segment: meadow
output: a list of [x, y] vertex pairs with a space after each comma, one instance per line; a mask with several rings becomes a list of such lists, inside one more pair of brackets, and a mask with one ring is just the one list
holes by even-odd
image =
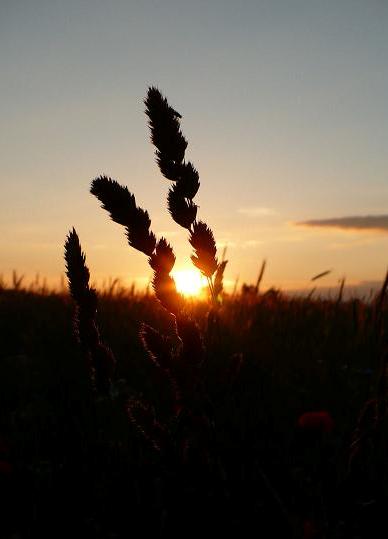
[[[0, 292], [1, 364], [1, 484], [4, 492], [2, 529], [9, 537], [62, 536], [77, 534], [86, 537], [128, 537], [134, 529], [162, 536], [172, 534], [220, 533], [228, 531], [247, 537], [252, 530], [264, 536], [280, 534], [285, 537], [373, 537], [385, 519], [387, 465], [383, 411], [374, 406], [359, 424], [358, 419], [365, 403], [374, 397], [381, 407], [386, 397], [379, 392], [380, 366], [384, 346], [379, 326], [388, 322], [387, 307], [376, 310], [377, 303], [367, 305], [357, 300], [338, 303], [324, 300], [294, 299], [272, 294], [226, 297], [221, 307], [209, 311], [207, 303], [191, 301], [189, 308], [204, 337], [206, 354], [200, 370], [201, 389], [198, 403], [190, 394], [190, 406], [206, 416], [208, 424], [175, 414], [171, 421], [174, 398], [168, 378], [148, 355], [139, 337], [142, 321], [173, 337], [174, 321], [153, 296], [123, 293], [100, 295], [98, 320], [103, 337], [113, 349], [118, 366], [108, 394], [95, 395], [83, 357], [73, 333], [73, 303], [67, 294], [39, 294], [23, 290], [5, 289]], [[134, 399], [147, 403], [159, 423], [170, 427], [163, 437], [145, 412], [129, 417], [125, 403]], [[190, 364], [182, 377], [192, 376]], [[303, 416], [309, 412], [321, 412], [314, 417]]]
[[172, 182], [166, 203], [173, 221], [186, 230], [193, 250], [192, 263], [207, 281], [208, 293], [203, 299], [186, 299], [179, 292], [171, 275], [176, 258], [171, 244], [153, 234], [148, 212], [137, 206], [133, 193], [113, 179], [103, 176], [93, 179], [90, 190], [113, 221], [123, 226], [130, 247], [146, 255], [152, 272], [152, 291], [142, 293], [118, 287], [97, 291], [90, 285], [92, 274], [75, 228], [66, 237], [64, 254], [69, 293], [25, 288], [15, 274], [12, 286], [0, 285], [0, 487], [3, 494], [1, 530], [8, 539], [39, 537], [127, 538], [133, 535], [160, 537], [236, 536], [240, 537], [341, 538], [379, 537], [386, 527], [387, 483], [387, 279], [371, 302], [343, 298], [343, 282], [336, 299], [326, 299], [316, 294], [301, 298], [290, 297], [273, 288], [262, 293], [259, 278], [256, 286], [245, 286], [231, 295], [223, 291], [223, 275], [227, 261], [219, 257], [212, 229], [198, 218], [194, 198], [199, 188], [199, 173], [185, 157], [187, 142], [180, 129], [180, 117], [156, 88], [149, 89], [145, 102], [157, 163], [163, 176]]

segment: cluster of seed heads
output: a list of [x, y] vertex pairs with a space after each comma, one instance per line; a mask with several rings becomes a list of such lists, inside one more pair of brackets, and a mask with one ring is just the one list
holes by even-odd
[[214, 300], [218, 297], [215, 293], [220, 291], [220, 285], [215, 291], [213, 276], [218, 270], [218, 281], [221, 281], [226, 264], [226, 260], [218, 264], [216, 244], [213, 233], [206, 223], [196, 220], [198, 207], [193, 200], [198, 191], [200, 184], [198, 171], [191, 162], [185, 160], [185, 154], [188, 144], [180, 128], [181, 115], [169, 105], [166, 99], [156, 87], [150, 87], [145, 102], [151, 135], [151, 140], [155, 147], [156, 160], [162, 174], [174, 184], [169, 190], [167, 199], [169, 212], [176, 223], [189, 231], [189, 241], [195, 252], [191, 258], [193, 263], [208, 280], [210, 291]]
[[[124, 227], [128, 245], [145, 254], [153, 271], [152, 284], [157, 298], [163, 307], [175, 317], [175, 327], [180, 346], [175, 350], [170, 340], [146, 324], [142, 324], [140, 338], [153, 364], [164, 373], [172, 390], [173, 402], [171, 413], [173, 417], [185, 410], [186, 419], [190, 418], [194, 431], [204, 433], [210, 423], [205, 411], [201, 409], [201, 402], [206, 402], [200, 373], [204, 358], [204, 348], [199, 328], [186, 312], [184, 298], [177, 292], [174, 280], [170, 275], [176, 261], [173, 249], [164, 237], [157, 239], [151, 228], [151, 220], [147, 211], [137, 205], [135, 197], [127, 188], [111, 178], [103, 175], [92, 180], [90, 191], [99, 201], [114, 222]], [[189, 240], [194, 252], [191, 258], [194, 264], [208, 280], [210, 293], [215, 303], [222, 291], [222, 279], [226, 261], [218, 263], [216, 245], [212, 231], [205, 223], [196, 220], [198, 206], [192, 201], [200, 186], [198, 173], [191, 162], [184, 161], [187, 142], [180, 129], [180, 114], [176, 112], [158, 90], [152, 86], [148, 91], [145, 103], [151, 134], [151, 140], [156, 148], [156, 160], [163, 175], [174, 183], [168, 194], [168, 209], [175, 222], [189, 231]], [[65, 255], [70, 291], [77, 305], [76, 329], [79, 340], [87, 356], [93, 380], [97, 380], [96, 389], [108, 390], [113, 375], [114, 359], [109, 349], [102, 343], [96, 321], [97, 294], [89, 285], [89, 272], [75, 229], [69, 233], [65, 246]], [[159, 450], [166, 445], [168, 428], [157, 420], [152, 406], [136, 397], [127, 400], [126, 408], [129, 419], [152, 445]]]

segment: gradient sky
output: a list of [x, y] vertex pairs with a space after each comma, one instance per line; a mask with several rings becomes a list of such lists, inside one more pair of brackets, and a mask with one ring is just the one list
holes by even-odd
[[168, 181], [162, 178], [155, 164], [142, 104], [148, 85], [157, 85], [183, 117], [182, 129], [189, 141], [187, 156], [200, 171], [199, 216], [210, 225], [220, 246], [228, 244], [226, 279], [232, 281], [240, 274], [240, 282], [255, 280], [262, 258], [268, 258], [265, 286], [303, 287], [312, 275], [327, 269], [334, 269], [324, 284], [334, 284], [345, 274], [349, 282], [382, 280], [388, 261], [388, 225], [378, 230], [368, 228], [368, 219], [356, 221], [357, 229], [341, 218], [380, 215], [388, 224], [388, 2], [384, 0], [298, 0], [196, 1], [0, 0], [0, 105], [1, 123], [0, 272], [8, 277], [14, 268], [32, 278], [37, 272], [56, 283], [63, 269], [63, 243], [69, 227], [76, 226], [94, 279], [100, 281], [108, 275], [143, 284], [151, 274], [145, 256], [128, 248], [121, 227], [111, 222], [88, 191], [91, 179], [103, 172], [129, 187], [140, 205], [149, 210], [154, 232], [167, 235], [178, 255], [177, 267], [187, 266], [190, 249], [185, 233], [170, 218], [165, 207]]

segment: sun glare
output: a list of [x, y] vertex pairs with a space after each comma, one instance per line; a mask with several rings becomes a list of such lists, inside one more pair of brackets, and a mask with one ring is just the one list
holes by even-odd
[[193, 269], [188, 269], [184, 270], [177, 270], [172, 272], [172, 275], [175, 281], [177, 289], [179, 292], [186, 296], [199, 296], [206, 285], [207, 285], [206, 280], [199, 272]]

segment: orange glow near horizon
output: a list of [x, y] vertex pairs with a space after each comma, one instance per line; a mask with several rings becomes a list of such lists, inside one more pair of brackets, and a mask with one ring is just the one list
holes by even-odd
[[184, 269], [180, 270], [172, 271], [172, 275], [175, 281], [176, 285], [178, 291], [185, 296], [193, 297], [194, 296], [200, 296], [203, 290], [207, 285], [206, 279], [202, 276], [201, 276], [200, 272], [194, 269]]

